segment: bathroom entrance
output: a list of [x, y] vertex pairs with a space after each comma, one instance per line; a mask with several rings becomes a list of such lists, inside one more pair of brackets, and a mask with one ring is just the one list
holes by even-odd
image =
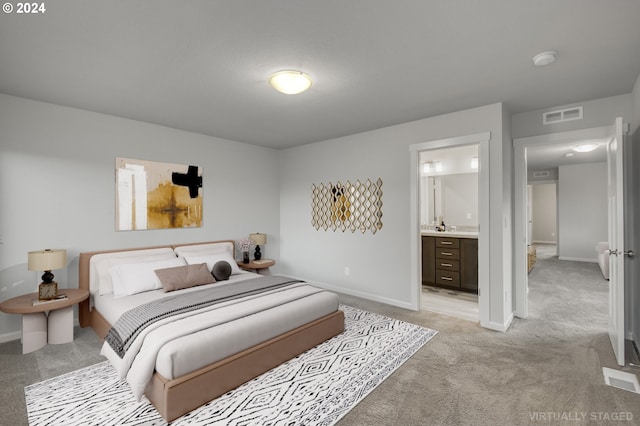
[[478, 233], [479, 229], [478, 208], [479, 181], [478, 176], [478, 157], [479, 145], [474, 144], [441, 149], [426, 150], [419, 153], [420, 182], [419, 187], [421, 255], [421, 271], [422, 293], [420, 309], [426, 310], [473, 321], [479, 321], [478, 296]]
[[[477, 217], [478, 223], [477, 240], [477, 305], [478, 313], [474, 320], [479, 322], [482, 327], [500, 329], [500, 326], [492, 322], [490, 316], [490, 301], [493, 297], [490, 276], [492, 259], [500, 260], [491, 255], [490, 244], [490, 171], [490, 152], [489, 148], [491, 137], [490, 132], [486, 132], [412, 144], [409, 148], [411, 169], [410, 192], [410, 248], [411, 280], [414, 285], [414, 291], [411, 304], [412, 308], [418, 310], [422, 309], [422, 299], [428, 299], [429, 295], [423, 295], [422, 274], [422, 257], [429, 249], [431, 245], [422, 246], [421, 211], [420, 198], [421, 182], [425, 166], [420, 164], [420, 154], [427, 151], [455, 148], [476, 145], [478, 166], [477, 171]], [[457, 228], [457, 224], [451, 222], [447, 225], [456, 225], [456, 232], [465, 232]], [[471, 169], [471, 157], [468, 162]], [[467, 267], [467, 272], [474, 269]]]

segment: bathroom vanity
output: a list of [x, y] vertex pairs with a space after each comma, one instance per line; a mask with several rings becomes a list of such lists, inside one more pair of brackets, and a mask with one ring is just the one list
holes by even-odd
[[422, 284], [452, 289], [474, 293], [478, 293], [478, 244], [477, 233], [464, 233], [427, 231], [422, 233]]

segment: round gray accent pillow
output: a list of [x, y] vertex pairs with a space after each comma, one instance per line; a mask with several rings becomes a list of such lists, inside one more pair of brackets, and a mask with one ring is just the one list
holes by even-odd
[[226, 261], [221, 260], [216, 263], [213, 267], [211, 272], [217, 281], [221, 281], [228, 280], [231, 274], [232, 269], [230, 264]]

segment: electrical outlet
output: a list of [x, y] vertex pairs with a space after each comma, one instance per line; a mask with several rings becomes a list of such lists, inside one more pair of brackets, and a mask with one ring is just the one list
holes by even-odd
[[466, 213], [466, 219], [469, 220], [472, 218], [472, 214], [470, 213]]
[[344, 269], [344, 275], [346, 276], [350, 276], [350, 268], [347, 266], [345, 266]]

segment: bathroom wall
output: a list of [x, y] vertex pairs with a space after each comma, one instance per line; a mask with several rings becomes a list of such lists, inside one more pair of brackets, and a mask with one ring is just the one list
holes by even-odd
[[466, 226], [478, 227], [478, 173], [465, 173], [442, 176], [442, 182], [443, 188], [442, 192], [443, 218], [447, 225]]

